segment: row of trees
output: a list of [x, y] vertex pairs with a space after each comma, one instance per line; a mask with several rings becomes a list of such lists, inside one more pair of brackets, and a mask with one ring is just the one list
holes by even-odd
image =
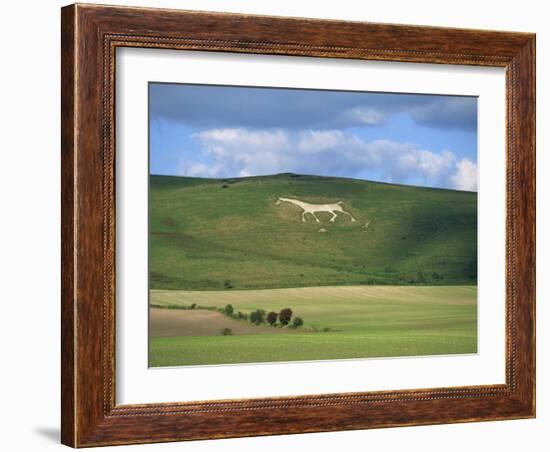
[[272, 311], [267, 313], [264, 309], [258, 309], [252, 312], [248, 315], [244, 314], [239, 310], [235, 315], [233, 306], [228, 303], [223, 310], [224, 313], [229, 316], [241, 320], [247, 320], [256, 325], [266, 323], [273, 327], [278, 326], [284, 327], [289, 326], [293, 328], [301, 327], [304, 323], [302, 318], [298, 317], [292, 318], [293, 314], [292, 310], [289, 308], [285, 308], [278, 312]]

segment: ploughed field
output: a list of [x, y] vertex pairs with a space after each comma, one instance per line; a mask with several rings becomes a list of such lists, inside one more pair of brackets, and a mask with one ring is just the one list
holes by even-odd
[[[201, 291], [151, 289], [149, 365], [154, 366], [168, 366], [334, 359], [476, 353], [477, 347], [476, 286], [373, 286], [343, 286], [245, 290]], [[235, 313], [249, 314], [258, 309], [277, 312], [285, 308], [292, 308], [293, 317], [301, 317], [305, 324], [297, 329], [274, 327], [264, 324], [256, 326], [245, 320], [236, 320], [213, 309], [232, 304]], [[230, 335], [222, 335], [223, 329], [230, 330]]]
[[251, 334], [274, 333], [284, 333], [289, 331], [288, 329], [276, 328], [272, 328], [266, 325], [254, 325], [247, 321], [240, 321], [230, 318], [219, 312], [203, 309], [184, 310], [180, 309], [165, 309], [154, 307], [150, 308], [150, 328], [149, 330], [151, 337], [197, 336], [211, 335], [215, 336], [219, 335], [224, 328], [231, 328], [231, 334]]

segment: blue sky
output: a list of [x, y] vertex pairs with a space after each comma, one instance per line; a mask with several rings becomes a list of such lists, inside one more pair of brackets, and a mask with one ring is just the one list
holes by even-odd
[[471, 97], [269, 88], [149, 83], [150, 142], [150, 173], [155, 174], [218, 178], [264, 175], [287, 172], [356, 178], [387, 182], [473, 191], [477, 191], [477, 98]]

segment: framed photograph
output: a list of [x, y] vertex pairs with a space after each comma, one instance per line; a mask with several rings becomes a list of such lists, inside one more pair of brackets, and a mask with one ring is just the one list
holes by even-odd
[[535, 417], [535, 38], [533, 34], [76, 4], [62, 9], [62, 443], [78, 447], [525, 418]]

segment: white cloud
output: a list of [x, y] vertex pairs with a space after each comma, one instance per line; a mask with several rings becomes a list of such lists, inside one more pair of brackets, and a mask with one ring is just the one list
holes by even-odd
[[327, 131], [323, 130], [308, 130], [297, 133], [294, 137], [297, 150], [302, 153], [309, 153], [316, 154], [324, 151], [331, 150], [337, 147], [349, 147], [353, 144], [350, 141], [355, 137], [337, 130], [331, 130]]
[[407, 150], [398, 156], [398, 167], [404, 171], [417, 172], [423, 175], [430, 180], [436, 180], [448, 172], [450, 168], [454, 165], [455, 157], [453, 153], [447, 150], [445, 150], [438, 154], [430, 151], [413, 149], [411, 150]]
[[455, 188], [460, 190], [473, 191], [477, 191], [477, 164], [466, 158], [464, 158], [456, 164], [456, 172], [450, 176], [450, 180]]
[[338, 130], [312, 130], [290, 131], [282, 129], [269, 129], [259, 130], [239, 128], [207, 129], [195, 135], [202, 147], [206, 163], [197, 163], [181, 159], [180, 170], [182, 175], [204, 177], [227, 177], [272, 174], [285, 172], [352, 177], [407, 184], [434, 186], [475, 191], [476, 165], [465, 158], [459, 162], [451, 150], [436, 152], [421, 148], [414, 144], [385, 140], [366, 141], [354, 134]]
[[[242, 146], [253, 149], [262, 150], [277, 150], [287, 145], [287, 135], [282, 130], [268, 131], [250, 131], [246, 129], [238, 128], [226, 128], [224, 129], [209, 129], [201, 132], [197, 135], [202, 142], [215, 143], [223, 144], [227, 146]], [[223, 154], [227, 151], [227, 147], [215, 148], [213, 152]]]
[[380, 111], [372, 108], [362, 107], [356, 107], [344, 111], [342, 114], [342, 118], [347, 121], [353, 124], [368, 125], [378, 125], [385, 119], [385, 115]]

